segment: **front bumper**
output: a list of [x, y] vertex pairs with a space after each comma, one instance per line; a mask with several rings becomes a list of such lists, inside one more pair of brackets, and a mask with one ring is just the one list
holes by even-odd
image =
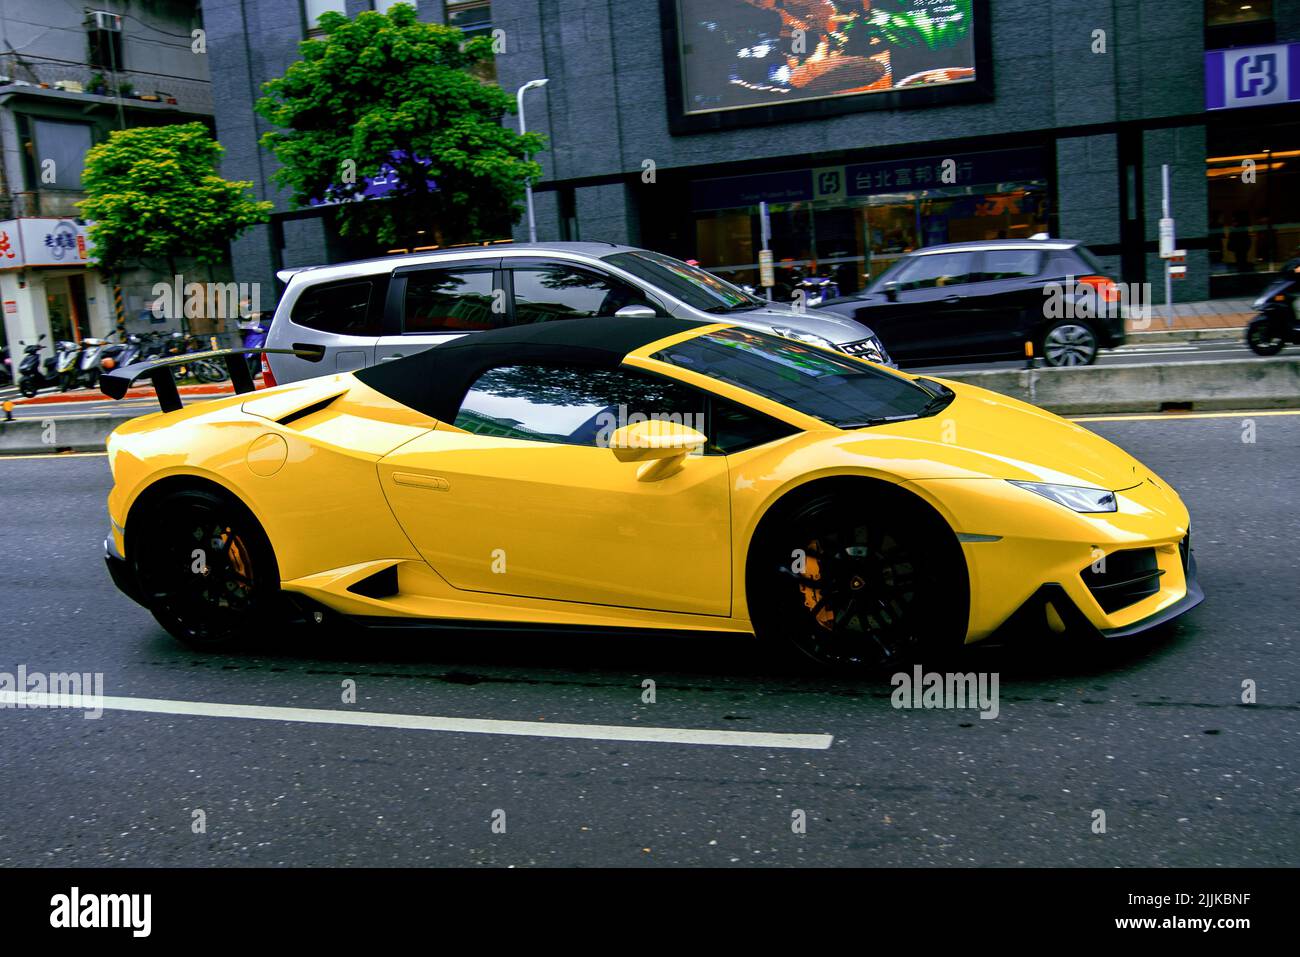
[[1060, 630], [1051, 625], [1054, 620], [1063, 625], [1065, 633], [1079, 637], [1101, 639], [1117, 639], [1130, 637], [1156, 628], [1169, 622], [1200, 604], [1206, 598], [1198, 580], [1194, 555], [1189, 550], [1185, 570], [1185, 592], [1183, 597], [1151, 614], [1118, 627], [1097, 627], [1078, 606], [1060, 583], [1043, 584], [996, 633], [1022, 633], [1027, 631]]
[[111, 531], [104, 541], [106, 566], [115, 585], [118, 589], [138, 604], [144, 606], [145, 604], [134, 569], [118, 549], [114, 536]]

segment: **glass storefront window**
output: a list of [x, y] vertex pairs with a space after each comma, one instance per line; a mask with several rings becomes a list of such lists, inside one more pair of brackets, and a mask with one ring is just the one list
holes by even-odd
[[[859, 291], [912, 249], [946, 243], [1004, 238], [1025, 238], [1047, 231], [1047, 183], [1037, 180], [1024, 183], [923, 190], [838, 200], [769, 204], [769, 215], [775, 279], [773, 299], [788, 301], [800, 281], [816, 276], [832, 280], [841, 295]], [[733, 282], [757, 288], [759, 280], [758, 254], [761, 232], [758, 205], [695, 213], [695, 256], [705, 268]]]
[[1216, 298], [1255, 295], [1286, 260], [1300, 253], [1300, 122], [1266, 127], [1222, 127], [1210, 130], [1207, 138], [1211, 153], [1206, 161], [1211, 295]]
[[1273, 0], [1206, 0], [1205, 9], [1206, 25], [1211, 27], [1271, 19], [1273, 15]]

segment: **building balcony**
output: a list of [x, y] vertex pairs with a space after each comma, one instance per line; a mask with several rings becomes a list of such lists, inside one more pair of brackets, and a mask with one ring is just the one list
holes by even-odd
[[37, 99], [79, 106], [86, 112], [126, 110], [201, 116], [211, 116], [213, 112], [211, 83], [205, 78], [173, 76], [142, 71], [125, 70], [112, 72], [84, 64], [10, 53], [0, 55], [0, 104], [14, 98]]

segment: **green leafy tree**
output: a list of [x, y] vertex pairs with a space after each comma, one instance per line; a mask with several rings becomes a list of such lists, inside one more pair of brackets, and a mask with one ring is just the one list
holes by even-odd
[[93, 222], [90, 232], [97, 266], [113, 274], [152, 258], [166, 260], [170, 276], [176, 272], [176, 261], [186, 257], [211, 266], [224, 260], [230, 241], [252, 226], [267, 221], [273, 204], [248, 199], [249, 182], [223, 180], [215, 170], [223, 149], [203, 123], [197, 122], [155, 127], [139, 127], [116, 131], [87, 153], [83, 184], [88, 197], [79, 204], [84, 216]]
[[[340, 203], [337, 220], [341, 234], [389, 243], [412, 239], [421, 229], [445, 242], [495, 238], [516, 217], [525, 179], [539, 176], [542, 169], [528, 158], [543, 148], [544, 138], [532, 133], [521, 135], [501, 123], [503, 115], [516, 111], [513, 98], [499, 87], [476, 78], [472, 71], [491, 61], [493, 41], [488, 37], [467, 38], [456, 28], [417, 21], [413, 7], [400, 3], [387, 14], [364, 12], [351, 20], [330, 11], [318, 21], [324, 37], [300, 43], [301, 58], [281, 77], [267, 82], [256, 110], [278, 128], [263, 135], [262, 143], [281, 163], [275, 180], [291, 190], [299, 206], [315, 199]], [[384, 200], [352, 201], [369, 177], [376, 177], [386, 166], [396, 171], [397, 188]]]

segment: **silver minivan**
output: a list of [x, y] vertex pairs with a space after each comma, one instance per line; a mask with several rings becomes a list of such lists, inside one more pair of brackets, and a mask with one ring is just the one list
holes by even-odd
[[339, 371], [348, 371], [403, 357], [464, 335], [513, 324], [603, 316], [665, 316], [704, 321], [723, 321], [830, 348], [875, 362], [892, 364], [887, 352], [868, 326], [834, 313], [775, 303], [757, 297], [701, 269], [662, 254], [628, 246], [588, 241], [463, 247], [327, 266], [283, 271], [278, 276], [288, 283], [274, 315], [266, 347], [324, 350], [321, 361], [280, 354], [265, 356], [273, 381], [280, 384]]

